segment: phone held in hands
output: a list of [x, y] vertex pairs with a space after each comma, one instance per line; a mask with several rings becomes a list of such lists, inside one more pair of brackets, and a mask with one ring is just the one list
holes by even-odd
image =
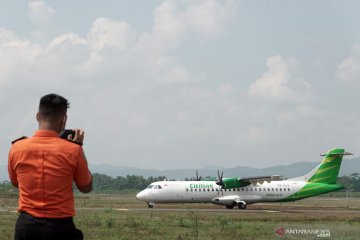
[[75, 136], [75, 131], [71, 129], [64, 129], [60, 134], [59, 136], [61, 137], [59, 138], [68, 139], [68, 136], [71, 135], [72, 135], [72, 138], [76, 137]]

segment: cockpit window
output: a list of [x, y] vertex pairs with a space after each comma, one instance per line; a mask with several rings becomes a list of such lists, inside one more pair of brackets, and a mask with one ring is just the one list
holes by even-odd
[[148, 189], [152, 189], [153, 187], [153, 185], [150, 185], [146, 188]]
[[163, 188], [159, 185], [158, 184], [158, 189], [162, 189]]

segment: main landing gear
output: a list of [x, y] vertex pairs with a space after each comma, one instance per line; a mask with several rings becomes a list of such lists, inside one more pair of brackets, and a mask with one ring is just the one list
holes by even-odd
[[246, 203], [242, 202], [240, 202], [237, 204], [238, 208], [239, 209], [246, 209]]
[[148, 204], [148, 208], [153, 208], [155, 204], [156, 203], [150, 202]]
[[246, 209], [246, 203], [244, 202], [237, 202], [239, 203], [234, 202], [231, 204], [225, 205], [227, 209], [233, 209], [236, 205], [238, 208], [239, 209]]
[[234, 204], [230, 204], [232, 205], [226, 205], [226, 208], [229, 209], [233, 209], [234, 208]]

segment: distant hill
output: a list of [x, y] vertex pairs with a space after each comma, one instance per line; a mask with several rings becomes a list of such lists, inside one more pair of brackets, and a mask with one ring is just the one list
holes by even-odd
[[[240, 177], [257, 176], [278, 174], [288, 178], [304, 175], [310, 171], [320, 163], [318, 162], [298, 162], [288, 165], [279, 165], [260, 169], [242, 166], [231, 168], [224, 168], [213, 166], [207, 166], [197, 169], [200, 175], [204, 177], [207, 176], [216, 176], [216, 170], [219, 169], [224, 171], [224, 177]], [[106, 164], [102, 164], [100, 165], [90, 165], [91, 171], [109, 175], [113, 177], [131, 175], [140, 175], [145, 177], [156, 176], [165, 176], [169, 179], [179, 179], [177, 180], [194, 177], [196, 169], [183, 169], [167, 170], [145, 169], [134, 167], [124, 167]], [[339, 176], [348, 175], [355, 172], [360, 172], [360, 158], [353, 159], [344, 159], [342, 165]], [[7, 180], [8, 176], [7, 173], [7, 166], [0, 165], [0, 181]]]

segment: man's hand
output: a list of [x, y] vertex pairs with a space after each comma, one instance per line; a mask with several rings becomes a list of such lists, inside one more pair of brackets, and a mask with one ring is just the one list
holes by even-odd
[[68, 140], [74, 141], [76, 142], [83, 143], [84, 137], [84, 130], [82, 129], [73, 129], [74, 132], [75, 130], [75, 136], [73, 137], [71, 133], [68, 137]]

